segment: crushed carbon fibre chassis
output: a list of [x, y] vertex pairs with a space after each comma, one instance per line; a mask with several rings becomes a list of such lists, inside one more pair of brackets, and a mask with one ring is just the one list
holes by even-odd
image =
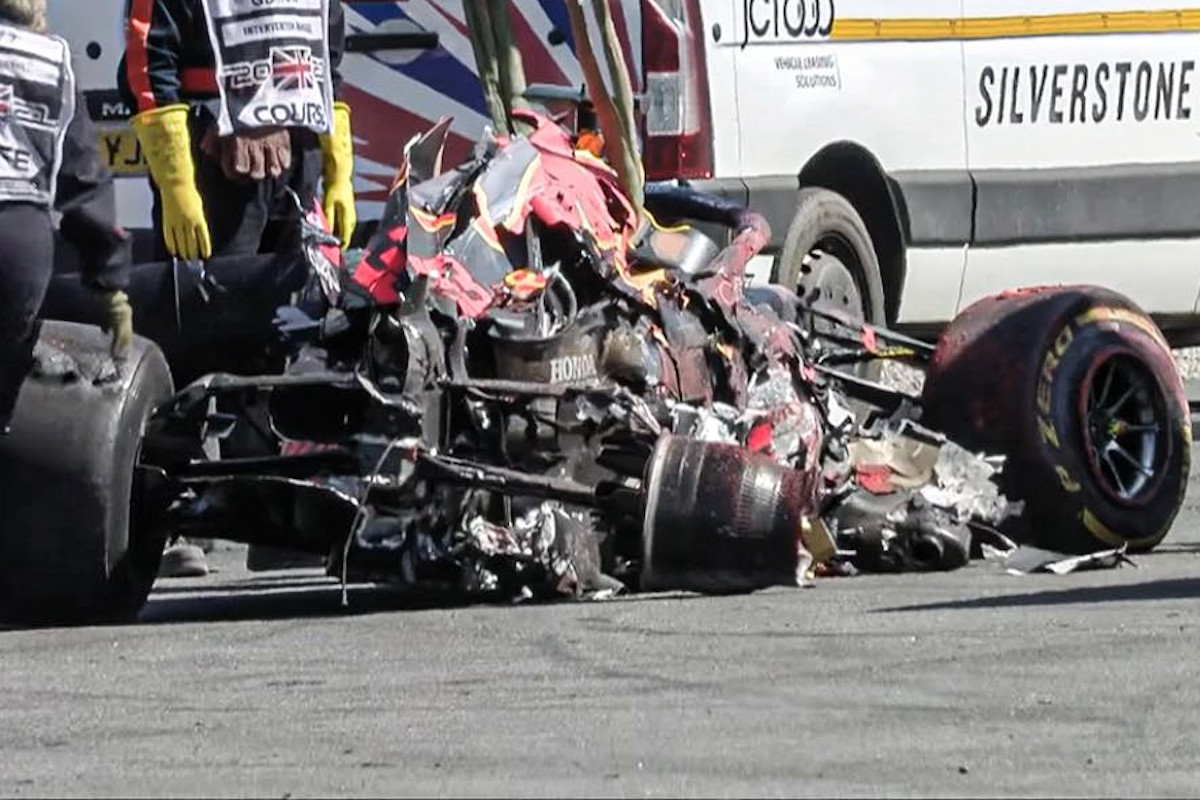
[[[165, 523], [175, 532], [287, 546], [328, 554], [331, 574], [506, 595], [581, 595], [647, 587], [725, 591], [805, 581], [818, 567], [847, 559], [875, 568], [954, 568], [969, 558], [969, 522], [997, 523], [1009, 510], [989, 479], [995, 467], [914, 424], [915, 400], [835, 370], [833, 365], [874, 357], [927, 358], [928, 346], [846, 320], [824, 320], [845, 336], [812, 334], [812, 310], [785, 288], [745, 290], [745, 265], [770, 240], [766, 222], [753, 212], [681, 188], [648, 187], [645, 208], [663, 222], [701, 221], [728, 226], [735, 233], [725, 250], [688, 225], [644, 224], [621, 193], [611, 168], [574, 145], [561, 127], [528, 112], [529, 137], [485, 139], [472, 162], [440, 173], [444, 123], [409, 146], [381, 226], [353, 274], [328, 275], [287, 317], [293, 356], [286, 375], [257, 377], [209, 376], [186, 388], [154, 416], [143, 444], [143, 461], [166, 472], [177, 498]], [[881, 495], [869, 455], [851, 451], [869, 440], [887, 457], [920, 451], [926, 479]], [[255, 431], [274, 454], [254, 459], [206, 459], [202, 446], [240, 426]], [[862, 424], [847, 410], [842, 391], [882, 409]]]

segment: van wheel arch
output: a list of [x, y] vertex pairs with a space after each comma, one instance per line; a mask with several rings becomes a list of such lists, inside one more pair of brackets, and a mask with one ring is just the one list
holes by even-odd
[[884, 291], [884, 304], [887, 322], [892, 323], [897, 318], [906, 270], [906, 257], [902, 221], [902, 204], [899, 193], [875, 156], [862, 146], [852, 142], [837, 142], [826, 146], [812, 157], [801, 170], [798, 177], [800, 188], [825, 188], [844, 197], [860, 215], [870, 236], [878, 259]]

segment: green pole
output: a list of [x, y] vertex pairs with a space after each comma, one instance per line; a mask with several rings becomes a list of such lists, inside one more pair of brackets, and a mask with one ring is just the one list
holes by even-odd
[[[633, 130], [632, 87], [619, 42], [612, 22], [607, 0], [594, 0], [597, 6], [594, 10], [609, 67], [609, 76], [618, 100], [614, 101], [607, 88], [592, 45], [580, 0], [565, 0], [569, 14], [578, 57], [583, 70], [589, 95], [597, 114], [610, 159], [618, 174], [622, 186], [640, 216], [644, 201], [644, 176]], [[618, 103], [628, 109], [624, 119]]]
[[493, 26], [489, 8], [485, 0], [465, 0], [463, 5], [470, 38], [475, 57], [485, 104], [494, 128], [498, 134], [510, 134], [509, 114], [504, 98], [503, 84], [493, 34]]
[[[634, 121], [632, 84], [612, 17], [610, 0], [590, 0], [608, 70], [607, 86], [589, 32], [581, 0], [564, 0], [569, 13], [573, 37], [591, 101], [596, 110], [610, 159], [619, 176], [623, 188], [640, 214], [644, 200], [644, 173], [638, 152]], [[486, 105], [495, 130], [501, 134], [528, 133], [527, 126], [514, 124], [511, 111], [528, 105], [523, 95], [526, 87], [522, 56], [513, 36], [507, 0], [464, 0], [464, 10]]]

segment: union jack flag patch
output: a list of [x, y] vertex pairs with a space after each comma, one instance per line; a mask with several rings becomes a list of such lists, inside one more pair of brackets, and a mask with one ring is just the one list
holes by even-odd
[[323, 61], [314, 59], [310, 48], [299, 46], [295, 47], [271, 48], [271, 73], [275, 89], [279, 91], [302, 91], [314, 89], [321, 76]]

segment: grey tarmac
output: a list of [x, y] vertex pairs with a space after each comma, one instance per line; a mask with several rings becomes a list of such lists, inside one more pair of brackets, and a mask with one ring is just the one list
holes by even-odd
[[314, 572], [246, 573], [242, 549], [222, 549], [212, 559], [221, 571], [205, 579], [160, 582], [138, 625], [0, 633], [0, 795], [276, 797], [324, 795], [457, 796], [1195, 796], [1200, 786], [1200, 492], [1193, 483], [1187, 506], [1160, 552], [1136, 558], [1138, 567], [1063, 576], [1012, 576], [987, 563], [953, 573], [822, 580], [814, 589], [781, 589], [733, 597], [651, 596], [576, 604], [439, 608], [366, 587], [351, 590], [349, 611], [340, 609], [338, 587]]

